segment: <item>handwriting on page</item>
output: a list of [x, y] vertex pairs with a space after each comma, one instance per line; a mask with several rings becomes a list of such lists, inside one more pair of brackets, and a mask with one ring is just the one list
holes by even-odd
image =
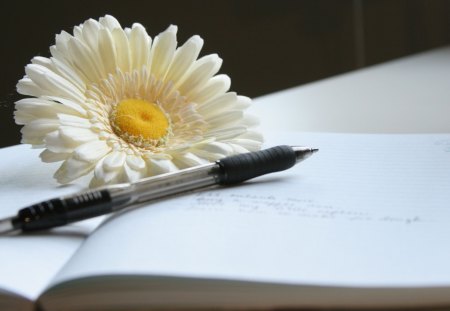
[[400, 223], [410, 225], [415, 223], [424, 222], [423, 218], [417, 215], [396, 215], [380, 214], [364, 210], [360, 210], [341, 208], [327, 204], [322, 204], [314, 200], [289, 197], [278, 197], [274, 195], [249, 194], [224, 193], [220, 192], [205, 192], [197, 193], [188, 208], [191, 211], [196, 211], [217, 213], [224, 212], [234, 212], [258, 215], [267, 215], [321, 219], [325, 220], [364, 221], [374, 221], [396, 223]]
[[436, 140], [434, 144], [436, 145], [434, 146], [442, 147], [442, 150], [445, 152], [450, 153], [450, 139], [438, 139], [440, 140]]

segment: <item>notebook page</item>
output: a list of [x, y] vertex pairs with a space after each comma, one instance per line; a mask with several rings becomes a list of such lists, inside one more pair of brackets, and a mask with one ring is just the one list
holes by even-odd
[[290, 170], [265, 176], [239, 186], [189, 194], [122, 213], [103, 224], [84, 244], [54, 282], [84, 276], [110, 274], [164, 275], [334, 286], [367, 286], [371, 287], [410, 286], [441, 286], [450, 284], [450, 252], [447, 246], [450, 236], [450, 135], [392, 135], [276, 133], [268, 137], [267, 146], [283, 143], [309, 145], [321, 149], [318, 153]]
[[[98, 223], [98, 219], [90, 221], [83, 222], [49, 232], [14, 236], [0, 236], [0, 289], [9, 291], [33, 300], [40, 294], [57, 272], [65, 263], [79, 246], [86, 236]], [[0, 170], [1, 174], [0, 183], [0, 219], [15, 215], [19, 209], [34, 203], [51, 198], [79, 191], [81, 187], [76, 185], [66, 186], [57, 185], [52, 176], [58, 165], [42, 163], [38, 156], [42, 150], [31, 149], [30, 146], [21, 145], [0, 149]]]

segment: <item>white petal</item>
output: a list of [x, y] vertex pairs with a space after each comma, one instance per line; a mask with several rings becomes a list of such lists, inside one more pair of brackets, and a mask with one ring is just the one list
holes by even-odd
[[109, 29], [110, 31], [116, 28], [121, 28], [121, 26], [117, 19], [110, 15], [104, 15], [106, 16], [99, 19], [100, 24]]
[[129, 167], [135, 170], [140, 171], [144, 170], [146, 169], [146, 165], [144, 159], [143, 161], [142, 157], [133, 155], [128, 155], [126, 158], [126, 162]]
[[241, 121], [241, 124], [246, 125], [248, 127], [254, 127], [258, 125], [259, 125], [259, 119], [257, 117], [253, 115], [245, 114]]
[[194, 62], [197, 58], [203, 45], [203, 39], [196, 35], [190, 38], [184, 45], [177, 49], [174, 55], [172, 63], [170, 65], [169, 69], [165, 78], [165, 81], [172, 81], [175, 83], [180, 83], [183, 77], [188, 71], [188, 69], [192, 66]]
[[251, 106], [252, 102], [252, 101], [249, 97], [238, 95], [237, 99], [236, 108], [241, 109], [246, 109]]
[[116, 171], [124, 165], [126, 157], [126, 153], [119, 151], [114, 151], [112, 152], [106, 156], [103, 162], [103, 169], [110, 172], [112, 171]]
[[44, 141], [47, 148], [49, 150], [56, 153], [71, 153], [81, 144], [71, 140], [63, 139], [60, 134], [60, 133], [59, 129], [55, 131], [51, 132], [46, 135]]
[[224, 157], [224, 155], [220, 153], [214, 153], [208, 152], [202, 148], [197, 149], [193, 148], [192, 150], [191, 148], [191, 152], [197, 156], [208, 161], [208, 162], [212, 162], [222, 158]]
[[146, 176], [146, 170], [137, 170], [133, 168], [131, 168], [128, 164], [128, 162], [126, 162], [124, 166], [124, 172], [127, 179], [127, 181], [132, 183], [137, 181], [141, 179]]
[[84, 42], [76, 38], [71, 38], [68, 42], [69, 54], [74, 65], [86, 76], [89, 81], [96, 82], [100, 81], [103, 78], [105, 78], [105, 71], [102, 62], [99, 61], [98, 54], [96, 51], [92, 51]]
[[246, 139], [239, 139], [241, 138], [237, 139], [230, 140], [230, 143], [239, 145], [249, 151], [256, 151], [261, 149], [262, 142], [261, 141]]
[[240, 110], [234, 110], [230, 111], [227, 111], [219, 115], [209, 118], [205, 119], [208, 124], [210, 128], [219, 128], [225, 126], [229, 126], [233, 125], [239, 121], [242, 120], [243, 116], [243, 112]]
[[45, 96], [45, 98], [49, 99], [58, 103], [58, 105], [68, 108], [65, 110], [60, 109], [61, 112], [69, 113], [66, 111], [70, 111], [72, 113], [82, 117], [87, 117], [87, 112], [84, 107], [83, 109], [84, 104], [72, 101], [72, 100], [60, 97], [54, 96]]
[[205, 85], [202, 89], [201, 86], [197, 91], [192, 93], [188, 98], [188, 101], [194, 102], [200, 104], [217, 97], [223, 94], [229, 90], [231, 83], [231, 79], [227, 75], [221, 74], [211, 78]]
[[91, 124], [89, 120], [85, 118], [80, 117], [73, 115], [68, 114], [58, 113], [58, 118], [60, 121], [61, 125], [77, 127], [84, 128], [90, 128]]
[[94, 176], [91, 181], [89, 186], [92, 188], [102, 186], [106, 184], [116, 183], [120, 181], [122, 179], [123, 171], [123, 166], [117, 167], [116, 169], [112, 170], [105, 170], [105, 165], [104, 163], [106, 159], [109, 155], [106, 156], [106, 157], [98, 162], [94, 169]]
[[262, 134], [258, 132], [254, 131], [247, 131], [247, 132], [240, 136], [236, 138], [229, 140], [228, 142], [233, 145], [239, 145], [244, 148], [250, 151], [255, 151], [260, 149], [262, 144], [264, 140]]
[[[49, 47], [50, 53], [52, 57], [53, 58], [57, 59], [62, 62], [66, 64], [67, 65], [71, 63], [67, 57], [67, 54], [66, 54], [59, 49], [56, 45], [53, 45]], [[58, 36], [57, 34], [56, 39]]]
[[98, 47], [98, 34], [101, 27], [101, 25], [97, 21], [93, 19], [90, 19], [85, 22], [84, 22], [82, 30], [82, 38], [84, 42], [88, 45], [91, 50], [96, 51]]
[[[249, 150], [240, 145], [236, 144], [234, 144], [230, 143], [229, 145], [233, 148], [234, 152], [234, 154], [239, 154], [249, 152]], [[254, 151], [258, 150], [260, 149], [257, 149]]]
[[148, 66], [150, 50], [151, 43], [151, 39], [148, 35], [143, 26], [137, 23], [134, 23], [129, 36], [129, 44], [131, 52], [132, 66], [133, 69], [140, 70], [143, 66], [147, 67]]
[[71, 83], [59, 75], [45, 67], [35, 64], [28, 64], [25, 69], [27, 75], [37, 86], [41, 88], [43, 94], [48, 95], [52, 95], [64, 97], [73, 100], [77, 102], [83, 102], [85, 98], [83, 94]]
[[86, 90], [86, 84], [84, 79], [83, 81], [83, 77], [76, 68], [74, 68], [70, 65], [69, 65], [64, 61], [58, 58], [52, 56], [51, 60], [55, 69], [58, 73], [60, 75], [76, 87], [80, 92], [84, 93]]
[[63, 161], [67, 159], [70, 155], [70, 153], [56, 153], [51, 151], [47, 149], [44, 150], [44, 151], [40, 153], [40, 157], [43, 162], [48, 163]]
[[99, 53], [102, 57], [103, 62], [105, 71], [108, 75], [110, 73], [114, 73], [116, 69], [116, 51], [112, 35], [110, 31], [106, 29], [100, 29], [98, 39], [98, 45]]
[[95, 168], [100, 167], [100, 164], [94, 168], [94, 176], [91, 180], [89, 186], [91, 188], [96, 188], [109, 184], [113, 184], [122, 182], [123, 170], [124, 169], [122, 169], [115, 171], [107, 172], [101, 171], [101, 169], [96, 170], [98, 169]]
[[237, 100], [237, 94], [233, 92], [229, 92], [224, 94], [209, 101], [198, 107], [197, 111], [201, 114], [206, 117], [211, 117], [220, 114], [225, 110], [229, 110], [236, 104]]
[[43, 57], [39, 56], [35, 57], [30, 61], [34, 64], [37, 64], [45, 67], [53, 71], [54, 71], [54, 67], [52, 61], [48, 58]]
[[54, 53], [65, 58], [68, 56], [68, 42], [73, 36], [66, 32], [67, 31], [62, 31], [61, 33], [56, 35], [55, 38], [55, 44], [54, 49], [51, 49], [52, 55], [52, 56], [56, 56], [52, 53], [57, 51], [59, 53]]
[[27, 124], [21, 129], [22, 137], [22, 142], [25, 143], [31, 143], [29, 144], [39, 145], [44, 143], [44, 139], [47, 134], [56, 130], [59, 126], [59, 122], [55, 120], [47, 119], [37, 119]]
[[263, 135], [259, 132], [255, 131], [248, 130], [250, 131], [248, 131], [239, 137], [240, 138], [248, 139], [257, 141], [262, 142], [264, 141]]
[[179, 168], [186, 168], [200, 165], [209, 163], [208, 161], [202, 158], [201, 158], [190, 152], [182, 154], [181, 154], [174, 156], [174, 161]]
[[175, 165], [171, 160], [161, 159], [151, 159], [151, 158], [147, 160], [149, 169], [150, 171], [150, 175], [156, 175], [164, 173], [177, 171], [178, 169]]
[[14, 119], [17, 125], [22, 125], [26, 124], [36, 119], [36, 117], [31, 114], [23, 109], [22, 110], [18, 110], [14, 111]]
[[[81, 90], [86, 87], [86, 83], [90, 83], [90, 81], [84, 74], [84, 73], [74, 66], [71, 57], [72, 57], [67, 48], [63, 51], [55, 46], [51, 46], [50, 51], [52, 56], [52, 60], [56, 60], [60, 63], [65, 65], [68, 69], [69, 72], [73, 72], [77, 76], [82, 84], [74, 83], [74, 85], [78, 85], [78, 87]], [[72, 81], [70, 77], [69, 79], [66, 75], [71, 73], [59, 73], [68, 80]], [[66, 70], [58, 68], [59, 72]], [[56, 67], [56, 62], [55, 65]]]
[[98, 139], [98, 135], [90, 130], [91, 129], [82, 128], [78, 128], [70, 126], [61, 126], [59, 130], [61, 138], [75, 143], [83, 143], [91, 141]]
[[113, 40], [115, 44], [115, 51], [117, 63], [117, 67], [123, 72], [129, 72], [131, 67], [131, 62], [129, 49], [129, 45], [127, 37], [123, 29], [119, 28], [115, 28], [112, 33]]
[[75, 26], [73, 30], [73, 36], [78, 39], [81, 40], [83, 40], [82, 31], [83, 25], [77, 25], [79, 26]]
[[95, 163], [88, 162], [77, 159], [71, 157], [66, 160], [63, 163], [60, 167], [55, 173], [54, 176], [59, 183], [65, 184], [70, 182], [78, 178], [87, 174], [93, 170]]
[[241, 135], [247, 131], [247, 127], [242, 125], [232, 127], [222, 128], [211, 130], [204, 134], [205, 139], [206, 138], [214, 138], [217, 140], [226, 140], [234, 138]]
[[14, 112], [16, 124], [25, 124], [37, 119], [52, 119], [57, 120], [57, 113], [73, 114], [77, 114], [77, 112], [70, 108], [59, 103], [54, 102], [40, 98], [25, 98], [20, 100], [15, 103], [16, 107], [16, 111]]
[[155, 38], [151, 51], [150, 57], [151, 67], [151, 71], [157, 79], [163, 79], [165, 75], [169, 65], [171, 63], [175, 50], [177, 44], [176, 37], [177, 27], [173, 25], [170, 25], [167, 30], [161, 33]]
[[84, 144], [76, 148], [73, 155], [73, 158], [83, 161], [91, 162], [95, 162], [101, 158], [103, 158], [106, 154], [110, 152], [111, 148], [107, 145], [105, 141], [98, 140], [96, 141], [92, 141]]
[[201, 146], [202, 151], [206, 151], [206, 152], [215, 154], [219, 154], [223, 156], [228, 156], [233, 154], [233, 150], [229, 145], [229, 144], [218, 142], [212, 142]]
[[222, 59], [216, 54], [212, 54], [203, 57], [195, 62], [185, 80], [178, 88], [181, 94], [188, 97], [192, 94], [195, 94], [199, 88], [201, 88], [213, 75], [217, 73], [220, 68], [222, 63]]
[[20, 80], [19, 81], [16, 86], [17, 90], [18, 93], [24, 95], [39, 97], [43, 95], [43, 90], [33, 82], [30, 78], [26, 77], [25, 77]]

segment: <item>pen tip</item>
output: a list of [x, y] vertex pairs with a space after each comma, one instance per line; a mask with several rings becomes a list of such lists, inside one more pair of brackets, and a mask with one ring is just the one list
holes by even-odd
[[313, 154], [317, 152], [320, 149], [300, 146], [292, 146], [293, 151], [294, 150], [296, 157], [296, 161], [297, 163], [304, 160], [309, 157]]

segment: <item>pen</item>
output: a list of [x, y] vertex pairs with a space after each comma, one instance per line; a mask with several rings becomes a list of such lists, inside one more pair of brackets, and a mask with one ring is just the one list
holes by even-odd
[[28, 232], [47, 229], [90, 218], [118, 211], [129, 206], [180, 193], [215, 185], [230, 185], [239, 183], [249, 179], [269, 173], [285, 170], [305, 159], [319, 150], [305, 147], [283, 145], [259, 151], [246, 153], [223, 158], [215, 162], [142, 179], [134, 183], [125, 183], [113, 185], [48, 200], [20, 209], [16, 216], [0, 220], [0, 234], [16, 231]]

